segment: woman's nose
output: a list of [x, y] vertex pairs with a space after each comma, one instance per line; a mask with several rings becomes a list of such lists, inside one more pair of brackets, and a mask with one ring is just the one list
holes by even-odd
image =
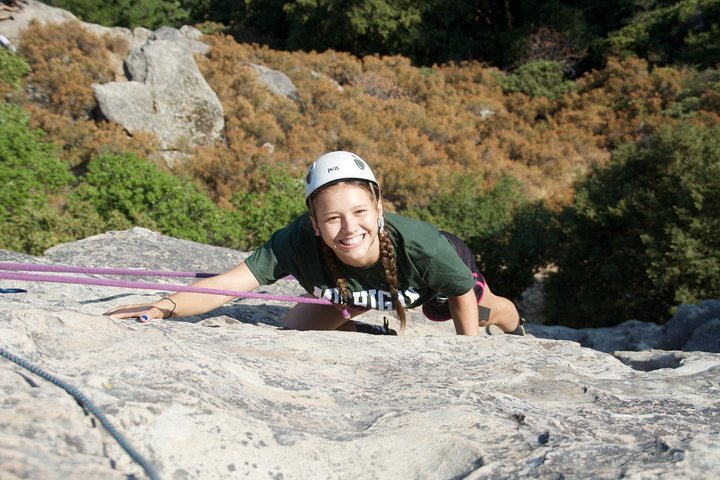
[[351, 216], [343, 219], [343, 228], [345, 232], [350, 233], [355, 232], [358, 227], [358, 221]]

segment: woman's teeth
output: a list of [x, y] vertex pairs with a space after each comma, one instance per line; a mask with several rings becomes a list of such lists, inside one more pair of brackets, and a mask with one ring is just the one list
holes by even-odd
[[363, 236], [364, 235], [360, 235], [347, 239], [341, 240], [338, 242], [345, 246], [350, 246], [354, 245], [358, 243], [362, 240]]

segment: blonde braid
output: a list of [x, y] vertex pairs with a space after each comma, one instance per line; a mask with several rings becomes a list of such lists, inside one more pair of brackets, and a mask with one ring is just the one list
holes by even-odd
[[323, 241], [321, 241], [321, 252], [326, 265], [328, 268], [339, 291], [340, 295], [339, 304], [335, 304], [336, 308], [342, 311], [349, 305], [352, 295], [350, 291], [346, 280], [340, 272], [340, 270], [337, 257], [331, 248]]
[[401, 333], [404, 331], [407, 323], [405, 309], [400, 301], [399, 284], [397, 276], [397, 266], [395, 256], [395, 250], [389, 235], [387, 231], [378, 232], [378, 236], [380, 240], [380, 246], [381, 256], [386, 278], [392, 294], [395, 300], [395, 310], [398, 316], [400, 323], [400, 329]]

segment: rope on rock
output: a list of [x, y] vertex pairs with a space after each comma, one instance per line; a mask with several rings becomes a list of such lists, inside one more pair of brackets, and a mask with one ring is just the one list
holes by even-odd
[[139, 454], [96, 406], [81, 392], [75, 387], [34, 365], [26, 360], [11, 353], [0, 347], [0, 355], [44, 379], [63, 389], [73, 397], [80, 405], [83, 409], [92, 413], [100, 422], [129, 456], [138, 464], [142, 467], [148, 477], [152, 480], [160, 480], [154, 468], [143, 456]]
[[77, 284], [140, 289], [152, 289], [164, 291], [185, 292], [199, 293], [237, 297], [301, 303], [332, 305], [329, 300], [311, 297], [304, 297], [277, 295], [200, 287], [149, 282], [129, 281], [113, 280], [109, 279], [76, 277], [19, 273], [13, 273], [0, 270], [0, 280], [13, 280], [20, 281]]
[[27, 271], [86, 274], [100, 274], [111, 275], [169, 277], [208, 278], [218, 275], [214, 273], [190, 272], [179, 272], [173, 271], [120, 268], [108, 268], [90, 267], [59, 265], [6, 262], [0, 262], [0, 270], [15, 271]]
[[[207, 278], [219, 275], [216, 273], [194, 272], [179, 271], [153, 270], [134, 268], [118, 268], [92, 267], [61, 265], [24, 263], [16, 262], [0, 262], [0, 270], [13, 271], [26, 271], [68, 273], [95, 274], [130, 276], [174, 277], [197, 278]], [[280, 280], [293, 280], [294, 276], [287, 276]]]

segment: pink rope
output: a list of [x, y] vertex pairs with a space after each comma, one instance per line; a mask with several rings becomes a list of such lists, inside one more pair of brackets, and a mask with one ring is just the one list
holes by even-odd
[[164, 270], [144, 270], [137, 268], [108, 268], [86, 267], [76, 267], [68, 265], [45, 265], [34, 263], [26, 263], [0, 262], [0, 270], [7, 270], [23, 272], [51, 272], [74, 273], [84, 273], [89, 274], [98, 273], [104, 275], [133, 275], [139, 277], [178, 277], [203, 278], [214, 277], [218, 273], [182, 272], [175, 272]]
[[[28, 263], [0, 262], [0, 270], [15, 271], [32, 271], [62, 273], [97, 274], [128, 276], [178, 277], [197, 278], [207, 278], [219, 275], [216, 273], [190, 272], [140, 269], [112, 268], [88, 267], [60, 265], [32, 264]], [[286, 276], [280, 280], [294, 280], [294, 276]]]
[[218, 275], [213, 273], [185, 272], [163, 271], [136, 269], [105, 268], [38, 264], [31, 264], [8, 262], [0, 262], [0, 270], [17, 271], [28, 271], [51, 272], [93, 274], [139, 276], [172, 277], [207, 278]]
[[149, 282], [127, 281], [105, 279], [61, 276], [20, 273], [11, 273], [0, 270], [0, 280], [15, 280], [33, 282], [41, 282], [75, 284], [93, 285], [124, 288], [143, 289], [154, 289], [166, 291], [199, 293], [247, 298], [271, 300], [288, 302], [332, 305], [329, 300], [310, 297], [301, 297], [266, 294], [199, 287], [166, 284]]

